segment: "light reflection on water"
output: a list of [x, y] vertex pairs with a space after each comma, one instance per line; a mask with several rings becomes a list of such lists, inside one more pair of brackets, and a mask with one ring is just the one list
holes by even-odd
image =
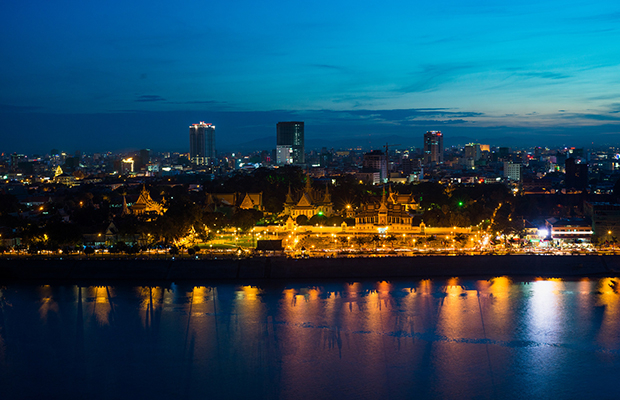
[[462, 279], [382, 282], [264, 283], [257, 285], [220, 284], [212, 286], [197, 285], [147, 286], [43, 286], [11, 285], [0, 288], [0, 387], [4, 398], [48, 397], [52, 394], [68, 398], [283, 398], [287, 399], [322, 398], [511, 398], [544, 397], [566, 398], [587, 397], [595, 386], [600, 397], [615, 397], [614, 386], [620, 353], [620, 300], [618, 278], [567, 280], [551, 279], [515, 282], [504, 276], [488, 280], [466, 280]]

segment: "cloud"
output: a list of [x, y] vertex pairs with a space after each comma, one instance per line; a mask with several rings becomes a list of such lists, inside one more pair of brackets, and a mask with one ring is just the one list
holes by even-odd
[[608, 95], [601, 95], [588, 98], [588, 100], [610, 100], [620, 98], [620, 94], [610, 94]]
[[556, 80], [563, 79], [567, 79], [571, 77], [572, 76], [564, 74], [546, 71], [542, 71], [540, 72], [531, 72], [517, 73], [516, 75], [527, 77], [536, 78]]
[[333, 70], [343, 71], [346, 69], [345, 68], [340, 66], [327, 64], [309, 64], [310, 67], [314, 67], [315, 68]]
[[166, 101], [166, 99], [158, 95], [141, 95], [134, 101], [139, 102], [153, 102]]
[[0, 112], [34, 112], [42, 110], [42, 107], [36, 106], [21, 106], [4, 104], [0, 104]]
[[615, 114], [620, 113], [620, 103], [613, 103], [609, 105], [609, 109], [610, 109], [609, 113], [611, 114]]
[[606, 121], [608, 122], [620, 121], [620, 115], [610, 115], [618, 112], [611, 112], [603, 114], [589, 113], [577, 113], [563, 114], [559, 117], [563, 119], [580, 120]]
[[620, 12], [612, 12], [614, 13], [597, 14], [595, 15], [582, 17], [576, 19], [585, 20], [606, 21], [615, 21], [620, 20]]
[[396, 89], [393, 91], [404, 93], [429, 92], [433, 91], [442, 84], [452, 81], [457, 77], [466, 74], [476, 66], [471, 63], [446, 63], [444, 64], [423, 64], [420, 71], [409, 73], [414, 77], [411, 83], [407, 84]]
[[223, 101], [209, 100], [198, 100], [194, 101], [184, 101], [172, 102], [168, 102], [166, 103], [175, 104], [224, 104], [228, 103]]
[[344, 111], [332, 110], [317, 110], [301, 111], [297, 112], [298, 118], [316, 121], [322, 125], [348, 125], [375, 124], [401, 126], [434, 125], [461, 124], [471, 123], [470, 118], [481, 117], [485, 114], [477, 112], [453, 110], [448, 108], [426, 108], [424, 109], [395, 109], [383, 110], [357, 109]]

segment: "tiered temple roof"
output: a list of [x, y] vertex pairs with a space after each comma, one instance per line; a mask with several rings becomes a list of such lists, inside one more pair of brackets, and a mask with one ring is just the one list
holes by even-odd
[[148, 190], [144, 185], [137, 201], [130, 208], [132, 213], [137, 215], [144, 214], [163, 214], [166, 210], [162, 205], [152, 199]]
[[[305, 215], [308, 219], [318, 214], [320, 215], [331, 216], [333, 213], [333, 205], [328, 187], [327, 185], [324, 192], [312, 188], [309, 176], [306, 181], [306, 185], [302, 193], [294, 196], [290, 187], [284, 204], [284, 214], [288, 214], [295, 220], [298, 216]], [[298, 196], [298, 200], [293, 199]]]

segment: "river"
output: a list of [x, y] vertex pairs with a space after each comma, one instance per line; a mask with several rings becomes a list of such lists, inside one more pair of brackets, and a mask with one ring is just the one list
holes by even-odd
[[167, 287], [126, 285], [100, 286], [9, 284], [0, 287], [0, 398], [126, 399], [328, 399], [474, 398], [485, 399], [554, 398], [618, 398], [617, 378], [620, 365], [620, 278], [524, 281], [498, 277], [486, 280], [397, 280], [388, 282], [298, 281], [243, 285], [232, 283], [171, 285]]

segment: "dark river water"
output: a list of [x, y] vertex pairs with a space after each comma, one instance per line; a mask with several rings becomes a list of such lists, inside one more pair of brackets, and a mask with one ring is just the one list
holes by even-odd
[[312, 399], [536, 398], [541, 399], [620, 398], [620, 280], [610, 279], [512, 281], [504, 276], [488, 280], [402, 280], [387, 282], [281, 282], [244, 286], [236, 284], [149, 286], [43, 286], [19, 284], [0, 285], [0, 399], [252, 399], [257, 398]]

